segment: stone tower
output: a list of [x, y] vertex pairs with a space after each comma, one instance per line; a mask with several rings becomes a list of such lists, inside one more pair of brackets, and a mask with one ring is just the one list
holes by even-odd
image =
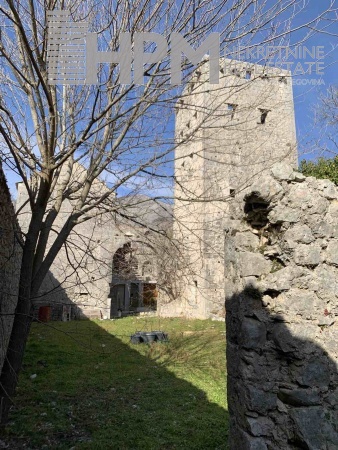
[[244, 189], [255, 181], [276, 162], [285, 161], [295, 167], [297, 163], [296, 135], [291, 75], [288, 71], [225, 59], [221, 63], [219, 85], [208, 84], [208, 64], [203, 64], [194, 74], [176, 107], [176, 136], [175, 181], [174, 236], [179, 242], [181, 253], [184, 257], [184, 266], [182, 270], [181, 295], [176, 304], [170, 306], [172, 315], [182, 314], [201, 318], [222, 316], [224, 312], [224, 225], [231, 216], [231, 210], [238, 202]]

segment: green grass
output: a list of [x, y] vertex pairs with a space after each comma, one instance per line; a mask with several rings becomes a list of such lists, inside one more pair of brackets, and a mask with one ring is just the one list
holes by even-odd
[[[225, 340], [223, 323], [194, 320], [146, 318], [126, 318], [112, 321], [80, 321], [64, 323], [33, 324], [26, 352], [14, 407], [11, 412], [10, 422], [5, 430], [5, 439], [10, 444], [10, 448], [87, 449], [204, 449], [227, 449], [228, 416], [226, 404]], [[129, 336], [137, 330], [165, 330], [171, 340], [167, 343], [132, 345]], [[34, 380], [29, 377], [33, 374], [38, 374]]]

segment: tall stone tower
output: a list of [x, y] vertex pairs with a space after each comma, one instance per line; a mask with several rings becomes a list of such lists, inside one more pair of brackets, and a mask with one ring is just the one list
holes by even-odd
[[297, 152], [294, 110], [291, 75], [288, 71], [225, 59], [221, 64], [219, 85], [208, 84], [208, 64], [203, 64], [194, 74], [177, 105], [176, 118], [175, 197], [174, 217], [175, 215], [174, 236], [178, 241], [184, 260], [181, 284], [181, 295], [175, 304], [170, 305], [172, 315], [183, 314], [202, 318], [220, 316], [224, 313], [224, 225], [231, 216], [231, 211], [245, 190], [276, 162], [286, 161], [293, 166], [297, 166]]

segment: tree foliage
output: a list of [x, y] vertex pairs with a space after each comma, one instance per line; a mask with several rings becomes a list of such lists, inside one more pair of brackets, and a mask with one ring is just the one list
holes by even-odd
[[300, 164], [300, 171], [306, 176], [312, 176], [316, 178], [323, 179], [328, 179], [338, 185], [338, 155], [331, 159], [322, 157], [321, 157], [316, 161], [312, 161], [302, 160]]

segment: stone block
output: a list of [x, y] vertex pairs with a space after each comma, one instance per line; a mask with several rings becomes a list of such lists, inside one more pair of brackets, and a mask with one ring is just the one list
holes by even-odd
[[306, 448], [310, 450], [320, 450], [324, 449], [333, 450], [337, 448], [338, 440], [338, 434], [330, 420], [330, 413], [328, 413], [321, 407], [305, 407], [301, 408], [295, 408], [290, 411], [290, 415], [293, 420], [295, 428], [295, 436], [298, 443], [301, 444], [301, 448]]
[[329, 206], [326, 219], [338, 219], [338, 201], [336, 200], [335, 200], [331, 202]]
[[266, 415], [268, 411], [275, 410], [277, 407], [277, 394], [268, 391], [264, 391], [258, 388], [253, 385], [249, 385], [246, 390], [244, 399], [245, 403], [245, 409], [257, 412], [261, 415]]
[[290, 181], [294, 180], [295, 177], [293, 168], [288, 164], [284, 162], [279, 162], [274, 165], [271, 169], [271, 174], [272, 172], [273, 177], [279, 181]]
[[296, 264], [306, 266], [317, 266], [321, 261], [321, 247], [317, 244], [312, 244], [308, 245], [304, 244], [298, 244], [295, 249], [294, 258]]
[[306, 180], [306, 177], [302, 174], [298, 172], [294, 172], [294, 181], [298, 182], [302, 182]]
[[304, 361], [303, 365], [296, 370], [297, 376], [297, 380], [302, 386], [315, 387], [327, 387], [330, 382], [330, 367], [327, 359], [323, 356], [319, 357], [314, 357], [307, 361]]
[[333, 265], [338, 266], [338, 241], [334, 240], [334, 241], [329, 242], [326, 252], [326, 262]]
[[235, 241], [236, 248], [240, 250], [247, 249], [252, 250], [256, 249], [259, 245], [259, 239], [256, 235], [251, 232], [247, 231], [242, 233], [237, 233], [234, 239]]
[[294, 248], [298, 242], [299, 243], [308, 244], [314, 241], [314, 237], [310, 228], [310, 227], [305, 224], [296, 224], [288, 229], [285, 233], [284, 236], [289, 248]]
[[327, 221], [323, 220], [317, 221], [319, 220], [315, 220], [311, 225], [311, 227], [312, 231], [315, 236], [320, 238], [323, 237], [327, 238], [331, 237], [334, 233], [334, 227], [333, 225], [328, 223]]
[[240, 337], [240, 344], [243, 348], [248, 349], [260, 349], [264, 347], [266, 340], [266, 328], [265, 324], [255, 319], [245, 317], [242, 322]]
[[270, 201], [283, 192], [283, 188], [281, 184], [276, 181], [273, 177], [267, 175], [260, 179], [256, 181], [256, 182], [252, 184], [251, 189], [250, 187], [251, 192], [257, 192], [265, 201]]
[[248, 252], [240, 252], [239, 255], [239, 259], [241, 274], [243, 277], [254, 276], [260, 276], [263, 274], [268, 274], [270, 271], [272, 266], [271, 262], [265, 259], [264, 256], [258, 253]]
[[301, 184], [294, 184], [289, 191], [287, 196], [289, 201], [289, 204], [293, 206], [293, 207], [297, 207], [301, 209], [307, 209], [309, 204], [311, 203], [312, 197], [312, 191], [307, 184], [308, 183], [303, 183]]
[[292, 390], [288, 389], [280, 389], [278, 393], [278, 398], [284, 403], [288, 405], [300, 407], [298, 406], [315, 406], [321, 404], [321, 399], [317, 391], [310, 389], [296, 389]]
[[296, 208], [292, 208], [284, 205], [277, 205], [268, 215], [268, 220], [273, 224], [277, 224], [285, 222], [292, 223], [296, 223], [300, 221], [301, 214], [300, 210]]
[[290, 265], [284, 268], [283, 268], [276, 272], [268, 274], [262, 283], [262, 287], [265, 291], [269, 289], [275, 291], [279, 292], [288, 290], [291, 288], [293, 279], [301, 277], [304, 273], [304, 269], [298, 266], [294, 265]]
[[318, 291], [325, 292], [332, 298], [332, 294], [338, 295], [338, 270], [336, 267], [330, 266], [326, 264], [322, 264], [317, 266], [313, 272], [312, 280], [308, 283], [308, 288], [314, 291]]
[[328, 199], [337, 199], [338, 195], [338, 190], [335, 184], [331, 181], [327, 179], [320, 179], [318, 180], [317, 181], [317, 186], [323, 196]]
[[303, 314], [304, 318], [310, 318], [316, 315], [316, 309], [322, 307], [322, 301], [318, 298], [314, 292], [303, 289], [292, 288], [287, 292], [280, 295], [276, 301], [276, 305], [279, 306], [280, 310], [289, 315], [298, 314]]
[[248, 427], [249, 432], [254, 436], [258, 437], [261, 436], [268, 436], [272, 435], [273, 429], [274, 431], [275, 425], [274, 423], [270, 418], [266, 417], [262, 417], [252, 418], [252, 417], [247, 419]]
[[256, 437], [256, 438], [247, 433], [243, 430], [239, 428], [237, 424], [232, 424], [230, 421], [230, 450], [268, 450], [267, 446], [264, 439]]
[[294, 353], [297, 349], [297, 345], [292, 335], [285, 325], [278, 323], [274, 325], [272, 333], [272, 339], [278, 350], [284, 353]]

